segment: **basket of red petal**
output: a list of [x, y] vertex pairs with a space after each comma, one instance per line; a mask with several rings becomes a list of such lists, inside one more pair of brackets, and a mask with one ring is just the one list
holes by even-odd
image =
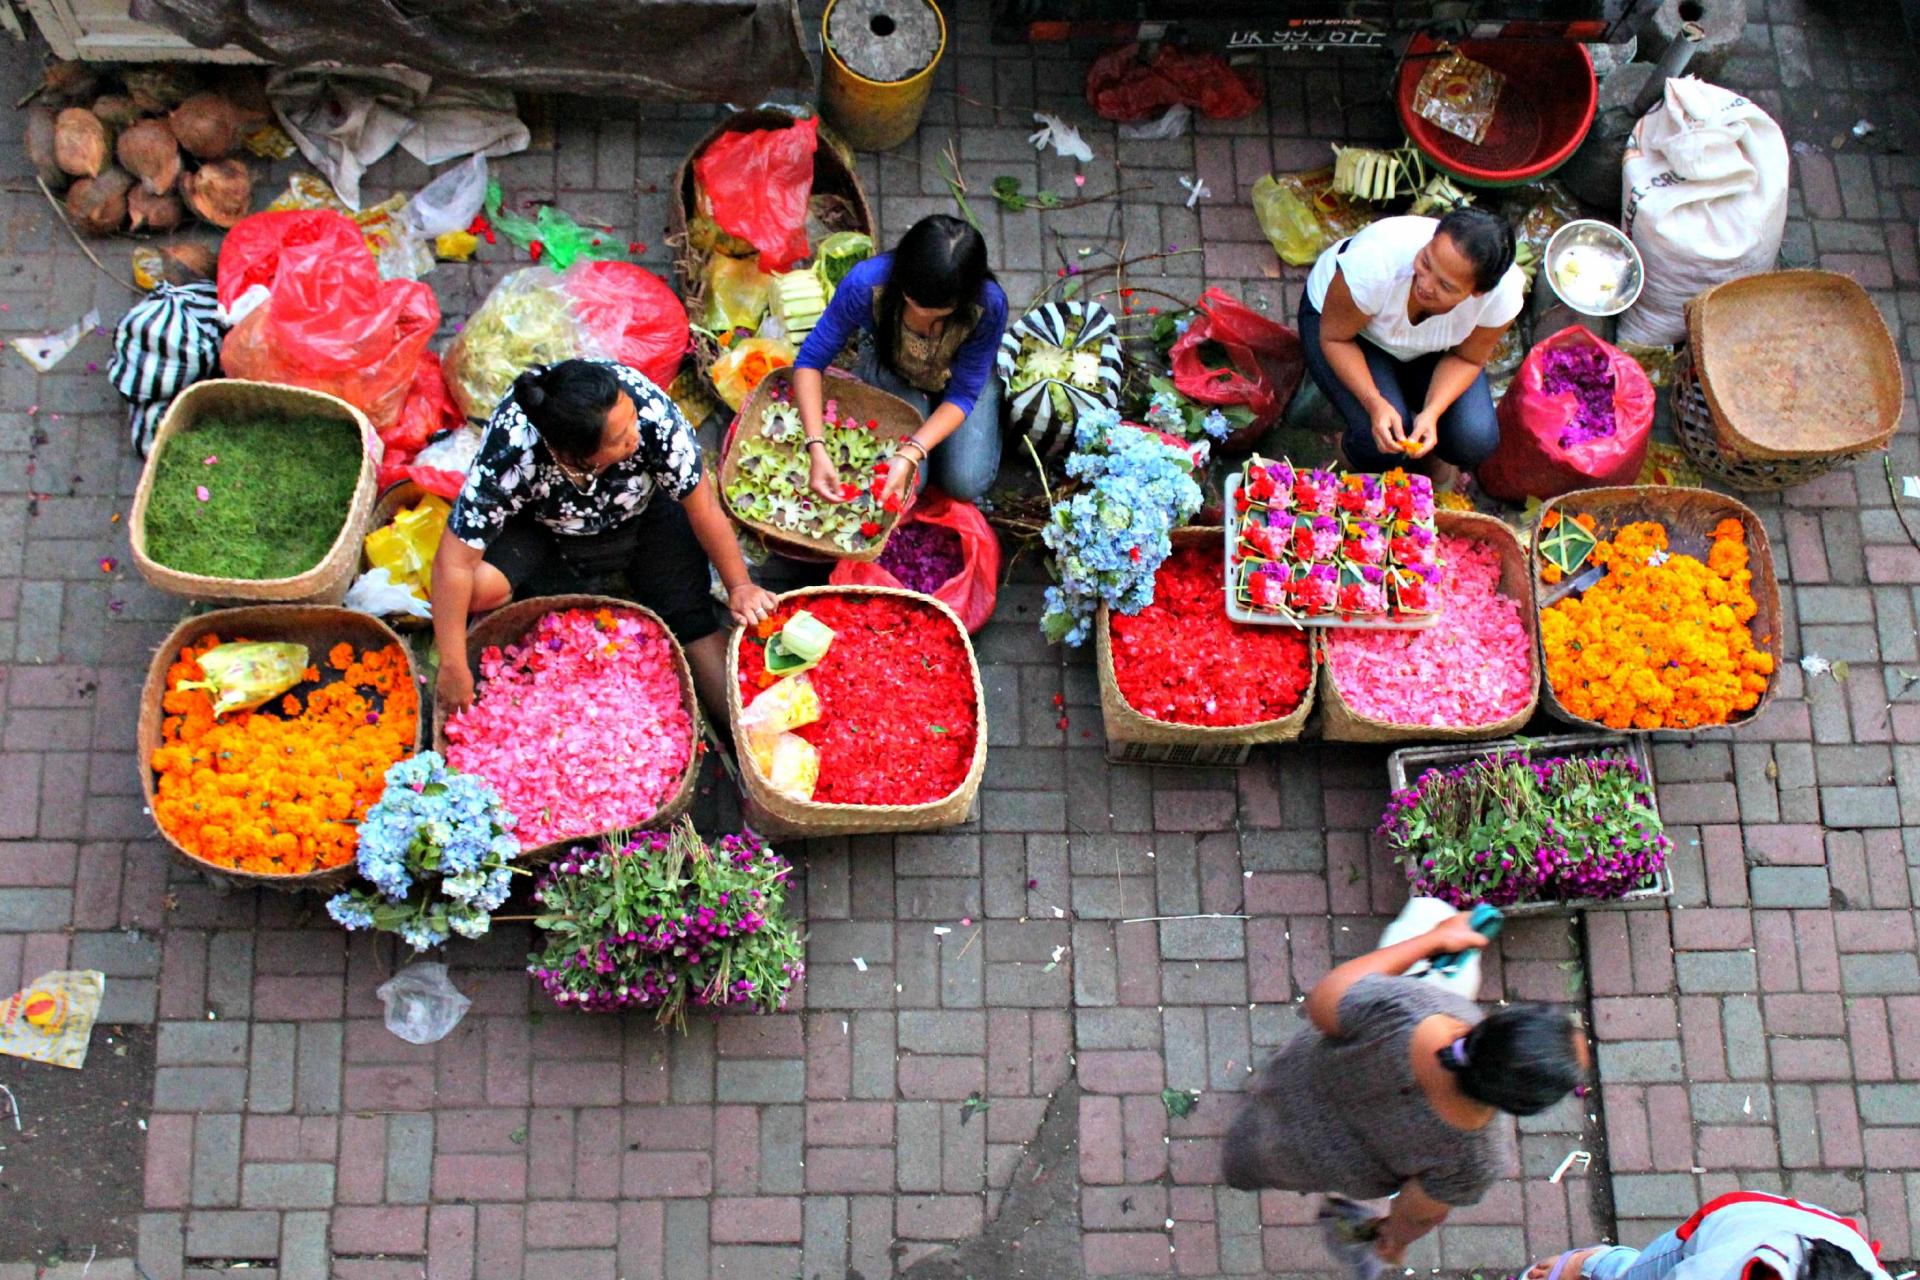
[[779, 370], [767, 376], [748, 397], [728, 433], [720, 466], [719, 487], [729, 511], [741, 524], [759, 534], [774, 551], [804, 559], [877, 560], [905, 505], [898, 498], [881, 497], [888, 464], [899, 441], [917, 429], [923, 419], [904, 400], [849, 378], [833, 377], [827, 384], [822, 423], [829, 456], [842, 480], [842, 502], [823, 502], [809, 487], [809, 460], [799, 408], [792, 398], [791, 370]]
[[1541, 673], [1534, 638], [1533, 578], [1527, 556], [1516, 534], [1499, 519], [1474, 513], [1440, 510], [1435, 518], [1443, 574], [1438, 622], [1427, 630], [1394, 632], [1336, 628], [1325, 633], [1322, 736], [1332, 741], [1379, 742], [1497, 738], [1518, 731], [1532, 716], [1537, 704]]
[[777, 611], [758, 627], [734, 631], [729, 649], [731, 729], [743, 760], [740, 773], [750, 824], [762, 833], [816, 836], [937, 829], [966, 822], [983, 774], [987, 744], [984, 694], [974, 651], [957, 615], [934, 598], [884, 587], [809, 587], [783, 594]]
[[387, 768], [418, 750], [419, 703], [415, 674], [407, 649], [390, 629], [369, 614], [328, 606], [267, 605], [213, 611], [183, 620], [154, 652], [143, 691], [137, 732], [143, 794], [159, 832], [188, 865], [218, 882], [290, 890], [334, 891], [353, 875], [359, 821], [383, 793]]
[[832, 585], [869, 585], [898, 588], [933, 596], [959, 614], [969, 633], [977, 632], [991, 617], [996, 603], [1001, 561], [1000, 546], [993, 528], [977, 508], [934, 491], [924, 493], [901, 520], [877, 561], [841, 560], [828, 578]]
[[576, 841], [622, 830], [667, 826], [689, 807], [698, 771], [698, 714], [690, 668], [679, 645], [653, 612], [628, 602], [594, 595], [561, 595], [514, 602], [484, 617], [467, 634], [468, 659], [480, 673], [473, 705], [436, 718], [434, 745], [454, 768], [483, 777], [516, 819], [523, 864], [541, 865]]
[[1243, 764], [1254, 745], [1298, 739], [1313, 706], [1314, 660], [1309, 636], [1299, 628], [1237, 623], [1225, 616], [1222, 531], [1217, 528], [1186, 528], [1172, 533], [1173, 552], [1156, 573], [1153, 602], [1136, 615], [1115, 614], [1102, 605], [1095, 619], [1096, 659], [1109, 756], [1119, 761], [1220, 766]]

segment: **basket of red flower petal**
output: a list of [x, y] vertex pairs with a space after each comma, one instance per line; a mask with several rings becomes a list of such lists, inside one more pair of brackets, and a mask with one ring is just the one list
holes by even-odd
[[385, 770], [419, 750], [419, 690], [408, 649], [386, 625], [366, 614], [330, 606], [261, 605], [202, 613], [181, 621], [153, 654], [143, 689], [137, 730], [142, 792], [161, 835], [185, 864], [219, 883], [287, 890], [333, 891], [353, 875], [358, 821], [383, 792]]
[[[740, 777], [749, 823], [764, 834], [819, 836], [937, 829], [966, 822], [984, 771], [987, 741], [984, 692], [973, 648], [957, 615], [937, 599], [909, 592], [870, 586], [828, 586], [786, 592], [772, 616], [756, 628], [735, 630], [729, 646], [730, 721], [741, 756]], [[810, 617], [812, 663], [798, 670], [788, 642], [802, 613]], [[818, 643], [821, 628], [832, 633], [822, 649]]]
[[1223, 529], [1191, 527], [1172, 532], [1173, 553], [1157, 571], [1153, 603], [1136, 615], [1115, 614], [1102, 605], [1095, 618], [1096, 661], [1109, 757], [1120, 762], [1224, 766], [1244, 764], [1254, 744], [1292, 741], [1300, 736], [1313, 706], [1315, 656], [1312, 642], [1301, 628], [1234, 623], [1225, 614]]
[[1782, 659], [1779, 593], [1768, 537], [1755, 512], [1733, 498], [1701, 488], [1634, 486], [1582, 490], [1551, 500], [1542, 508], [1533, 536], [1539, 640], [1545, 677], [1543, 703], [1550, 714], [1568, 723], [1618, 731], [1691, 731], [1742, 723], [1759, 716], [1773, 693]]
[[807, 560], [877, 560], [907, 504], [896, 498], [881, 498], [886, 466], [898, 443], [921, 425], [921, 416], [906, 401], [850, 378], [832, 377], [826, 384], [823, 425], [828, 455], [840, 472], [843, 502], [823, 502], [809, 489], [809, 458], [798, 407], [792, 400], [792, 370], [778, 370], [764, 378], [744, 402], [725, 440], [719, 474], [719, 489], [731, 515], [781, 554]]
[[472, 706], [451, 713], [438, 707], [433, 742], [451, 766], [484, 778], [516, 818], [522, 865], [541, 865], [577, 842], [628, 829], [665, 828], [690, 806], [699, 768], [699, 714], [690, 668], [679, 644], [654, 613], [628, 601], [593, 595], [559, 595], [516, 601], [481, 618], [467, 633], [467, 656], [480, 675]]
[[1439, 623], [1424, 631], [1387, 631], [1333, 628], [1323, 638], [1324, 663], [1322, 737], [1334, 742], [1456, 741], [1503, 737], [1523, 727], [1536, 710], [1541, 671], [1534, 641], [1533, 580], [1526, 553], [1512, 529], [1492, 516], [1440, 509], [1435, 516], [1443, 578]]

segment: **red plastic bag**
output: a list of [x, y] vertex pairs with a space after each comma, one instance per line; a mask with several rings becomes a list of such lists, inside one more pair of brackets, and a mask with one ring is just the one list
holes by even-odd
[[384, 447], [382, 468], [403, 466], [437, 433], [460, 426], [465, 420], [452, 399], [445, 382], [438, 353], [424, 351], [415, 367], [407, 395], [395, 423], [379, 433]]
[[1209, 288], [1197, 304], [1198, 314], [1169, 352], [1175, 389], [1195, 402], [1218, 407], [1245, 405], [1253, 411], [1254, 421], [1223, 443], [1225, 448], [1251, 447], [1252, 440], [1280, 419], [1306, 373], [1304, 351], [1297, 332], [1258, 313], [1217, 288]]
[[268, 296], [230, 331], [222, 348], [222, 366], [228, 376], [294, 385], [333, 394], [362, 410], [380, 432], [395, 425], [422, 353], [439, 325], [440, 312], [430, 287], [415, 281], [383, 280], [356, 224], [341, 215], [323, 210], [255, 214], [235, 225], [221, 253], [218, 294], [226, 305], [258, 283]]
[[[1493, 454], [1475, 469], [1475, 479], [1488, 494], [1506, 501], [1553, 497], [1579, 488], [1634, 483], [1645, 459], [1656, 407], [1656, 392], [1637, 361], [1577, 324], [1536, 343], [1528, 353], [1498, 408], [1501, 441]], [[1573, 390], [1546, 391], [1549, 352], [1582, 348], [1599, 350], [1612, 381], [1613, 433], [1593, 439], [1568, 439], [1579, 401]]]
[[[961, 542], [962, 568], [933, 595], [954, 610], [970, 633], [978, 631], [988, 621], [996, 605], [1001, 554], [997, 536], [983, 515], [971, 504], [959, 502], [932, 488], [923, 491], [901, 524], [919, 522], [953, 529]], [[829, 580], [833, 585], [868, 585], [904, 589], [902, 583], [878, 562], [837, 561]]]
[[1186, 104], [1211, 119], [1241, 118], [1253, 113], [1263, 99], [1261, 81], [1234, 67], [1218, 54], [1193, 52], [1163, 44], [1149, 63], [1138, 60], [1138, 43], [1118, 47], [1098, 57], [1089, 70], [1086, 85], [1087, 101], [1103, 119], [1130, 123], [1156, 117], [1174, 104]]
[[689, 325], [684, 306], [671, 287], [651, 272], [635, 264], [621, 261], [583, 261], [570, 268], [562, 278], [561, 286], [573, 300], [575, 313], [606, 350], [622, 363], [636, 369], [664, 389], [673, 381], [689, 345]]
[[695, 160], [696, 182], [709, 200], [714, 220], [723, 231], [749, 241], [760, 251], [759, 266], [765, 272], [784, 272], [809, 255], [806, 226], [819, 123], [811, 117], [796, 121], [790, 128], [724, 133]]

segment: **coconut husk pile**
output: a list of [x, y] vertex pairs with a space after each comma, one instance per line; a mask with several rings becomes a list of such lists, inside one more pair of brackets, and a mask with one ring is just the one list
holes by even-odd
[[122, 232], [166, 232], [181, 227], [191, 216], [225, 230], [251, 210], [253, 179], [245, 159], [236, 154], [255, 133], [273, 125], [260, 73], [248, 68], [205, 69], [175, 65], [112, 67], [65, 61], [52, 64], [26, 112], [26, 149], [36, 173], [53, 193], [65, 192], [66, 213], [77, 230], [94, 237]]

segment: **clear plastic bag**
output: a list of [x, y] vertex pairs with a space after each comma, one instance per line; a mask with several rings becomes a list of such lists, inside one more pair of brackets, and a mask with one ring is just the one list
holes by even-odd
[[549, 364], [573, 357], [609, 357], [613, 354], [595, 342], [555, 273], [543, 268], [530, 266], [507, 276], [492, 290], [447, 350], [442, 362], [447, 384], [462, 413], [471, 418], [487, 419], [521, 372], [537, 364]]
[[410, 964], [377, 988], [376, 993], [384, 1004], [386, 1028], [402, 1040], [417, 1045], [432, 1044], [446, 1037], [463, 1019], [472, 1002], [452, 985], [444, 963], [422, 961]]
[[1423, 74], [1417, 86], [1413, 105], [1415, 113], [1445, 131], [1475, 145], [1482, 143], [1494, 114], [1505, 80], [1504, 74], [1455, 51], [1435, 60]]
[[200, 681], [181, 681], [176, 690], [207, 690], [212, 697], [215, 719], [232, 712], [253, 710], [300, 683], [310, 657], [306, 646], [289, 642], [236, 642], [219, 645], [200, 656], [197, 662], [206, 678]]

